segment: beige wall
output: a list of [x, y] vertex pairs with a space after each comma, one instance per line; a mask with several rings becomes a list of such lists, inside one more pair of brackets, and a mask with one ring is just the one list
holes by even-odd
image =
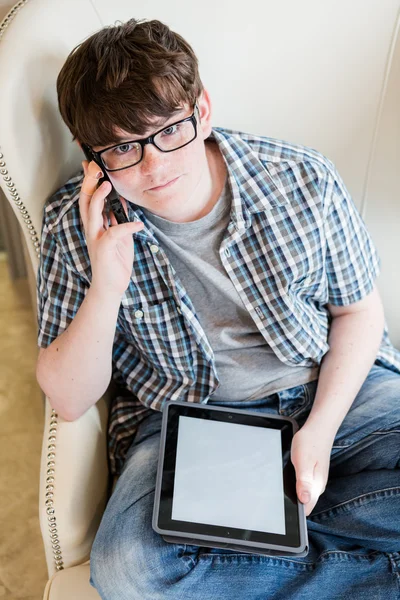
[[[13, 41], [9, 43], [10, 56], [19, 52], [18, 35], [29, 34], [34, 51], [20, 55], [24, 61], [30, 87], [28, 96], [18, 96], [18, 112], [24, 119], [24, 130], [29, 133], [29, 146], [38, 149], [23, 176], [20, 167], [22, 149], [13, 142], [21, 124], [16, 119], [2, 123], [7, 143], [7, 163], [31, 217], [35, 230], [40, 232], [43, 200], [79, 168], [83, 155], [72, 145], [70, 133], [60, 125], [56, 109], [54, 80], [68, 51], [101, 26], [132, 18], [159, 18], [189, 40], [199, 58], [201, 76], [213, 100], [214, 124], [282, 139], [316, 148], [334, 162], [370, 229], [382, 260], [382, 274], [378, 281], [394, 343], [400, 346], [400, 321], [398, 314], [400, 283], [398, 257], [400, 253], [400, 205], [399, 201], [400, 165], [400, 44], [396, 44], [400, 0], [279, 0], [253, 0], [244, 7], [242, 0], [203, 0], [200, 11], [187, 11], [187, 0], [148, 0], [144, 3], [133, 0], [71, 0], [65, 2], [51, 0], [31, 0], [20, 13]], [[10, 89], [20, 90], [22, 69], [12, 69], [7, 64], [2, 67]], [[14, 114], [14, 97], [5, 94], [0, 100], [2, 114]], [[37, 267], [38, 261], [26, 230], [21, 230], [25, 234], [32, 263]], [[392, 49], [394, 58], [391, 67], [389, 59]], [[38, 25], [32, 30], [31, 23], [33, 18]]]

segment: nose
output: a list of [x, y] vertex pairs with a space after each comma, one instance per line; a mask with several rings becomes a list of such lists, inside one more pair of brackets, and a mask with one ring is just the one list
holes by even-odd
[[143, 175], [154, 173], [162, 164], [165, 159], [165, 154], [159, 150], [152, 144], [146, 144], [143, 149], [143, 157], [140, 163], [141, 168]]

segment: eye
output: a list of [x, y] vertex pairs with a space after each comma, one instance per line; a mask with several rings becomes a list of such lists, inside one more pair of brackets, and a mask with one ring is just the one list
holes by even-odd
[[123, 144], [113, 149], [114, 153], [119, 154], [125, 154], [132, 150], [133, 149], [133, 145], [131, 144]]
[[176, 133], [179, 128], [179, 124], [171, 126], [163, 130], [162, 135], [165, 136], [170, 136]]

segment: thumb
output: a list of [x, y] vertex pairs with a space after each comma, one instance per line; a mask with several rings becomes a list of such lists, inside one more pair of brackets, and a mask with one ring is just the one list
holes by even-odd
[[313, 490], [314, 479], [313, 468], [302, 468], [296, 475], [296, 489], [297, 495], [299, 499], [303, 504], [307, 504], [312, 498]]

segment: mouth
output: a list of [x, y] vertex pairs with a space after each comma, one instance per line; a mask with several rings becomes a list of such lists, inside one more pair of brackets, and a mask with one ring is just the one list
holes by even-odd
[[172, 186], [179, 178], [180, 180], [180, 175], [172, 180], [169, 181], [164, 184], [150, 188], [146, 191], [160, 191]]

